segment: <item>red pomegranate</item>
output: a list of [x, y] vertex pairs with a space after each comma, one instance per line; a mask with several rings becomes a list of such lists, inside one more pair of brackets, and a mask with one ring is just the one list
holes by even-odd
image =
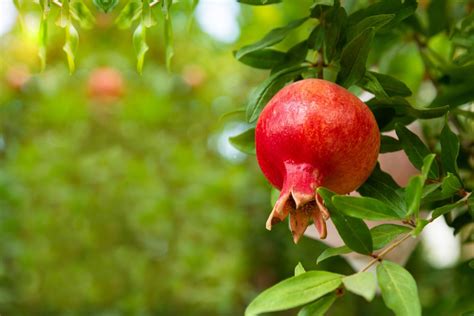
[[295, 244], [305, 230], [311, 218], [313, 220], [322, 240], [326, 238], [326, 221], [330, 215], [315, 191], [318, 187], [323, 186], [339, 194], [346, 194], [358, 188], [369, 176], [376, 163], [380, 145], [380, 136], [378, 126], [372, 113], [366, 105], [347, 90], [331, 82], [318, 79], [307, 79], [290, 84], [277, 93], [269, 102], [261, 114], [256, 127], [256, 150], [258, 162], [263, 173], [273, 186], [282, 191], [266, 223], [267, 229], [271, 230], [273, 224], [280, 222], [290, 213], [290, 225]]
[[90, 75], [87, 88], [89, 97], [93, 100], [102, 103], [110, 103], [115, 102], [123, 96], [124, 92], [124, 86], [123, 77], [121, 73], [117, 70], [113, 68], [107, 67], [102, 67], [94, 70]]

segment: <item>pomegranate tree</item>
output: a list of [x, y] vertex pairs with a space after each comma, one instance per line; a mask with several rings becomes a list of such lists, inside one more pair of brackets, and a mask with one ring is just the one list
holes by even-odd
[[281, 221], [290, 213], [290, 224], [295, 244], [304, 232], [311, 218], [323, 240], [327, 236], [325, 220], [330, 216], [321, 199], [315, 192], [318, 187], [323, 186], [339, 194], [349, 193], [359, 187], [369, 176], [376, 163], [380, 145], [380, 134], [373, 114], [365, 104], [347, 90], [331, 82], [318, 79], [306, 79], [289, 85], [278, 92], [270, 101], [261, 114], [256, 127], [256, 153], [261, 170], [272, 185], [282, 191], [266, 223], [267, 229], [271, 229], [272, 225]]

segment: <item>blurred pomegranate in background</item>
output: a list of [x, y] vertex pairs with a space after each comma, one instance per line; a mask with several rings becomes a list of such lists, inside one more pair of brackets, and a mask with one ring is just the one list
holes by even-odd
[[29, 80], [30, 80], [31, 76], [29, 69], [24, 65], [19, 65], [21, 66], [16, 65], [18, 66], [13, 66], [9, 68], [6, 72], [5, 77], [6, 82], [9, 87], [14, 90], [19, 91], [26, 85]]
[[107, 67], [102, 67], [94, 70], [90, 75], [88, 81], [87, 88], [89, 97], [94, 101], [102, 103], [112, 103], [117, 101], [123, 96], [124, 92], [124, 82], [122, 74], [117, 70], [113, 68]]

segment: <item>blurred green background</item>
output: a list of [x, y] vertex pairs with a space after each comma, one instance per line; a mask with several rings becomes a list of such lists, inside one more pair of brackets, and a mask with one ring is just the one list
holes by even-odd
[[[235, 61], [231, 53], [233, 49], [258, 39], [271, 28], [305, 14], [312, 1], [285, 1], [284, 5], [250, 8], [228, 0], [201, 1], [194, 23], [189, 29], [190, 4], [177, 2], [174, 15], [175, 51], [171, 72], [165, 70], [162, 25], [152, 28], [148, 35], [150, 50], [147, 54], [143, 75], [137, 75], [130, 30], [119, 30], [113, 25], [114, 15], [100, 15], [94, 30], [81, 30], [76, 72], [70, 76], [62, 49], [63, 33], [51, 23], [48, 42], [48, 66], [41, 74], [37, 52], [38, 7], [33, 3], [23, 16], [23, 29], [17, 24], [0, 36], [0, 314], [5, 315], [242, 315], [245, 307], [257, 293], [292, 274], [297, 261], [301, 261], [307, 269], [325, 269], [351, 274], [351, 267], [341, 258], [332, 259], [317, 267], [315, 259], [326, 246], [317, 241], [307, 239], [293, 246], [287, 227], [279, 225], [270, 233], [263, 228], [270, 208], [269, 187], [259, 170], [254, 157], [241, 154], [229, 145], [227, 138], [246, 128], [238, 115], [222, 116], [243, 106], [251, 89], [267, 76], [267, 72], [253, 70]], [[425, 260], [423, 249], [418, 247], [408, 265], [418, 282], [425, 315], [456, 315], [472, 307], [473, 270], [464, 262], [440, 269]], [[390, 45], [386, 43], [375, 49], [385, 56], [383, 68], [406, 81], [415, 92], [421, 90], [423, 70], [410, 45]], [[330, 315], [392, 315], [378, 297], [372, 305], [351, 294], [346, 294], [331, 310]], [[109, 95], [101, 97], [97, 81], [101, 74], [118, 83]], [[17, 16], [4, 4], [0, 19], [11, 20]], [[228, 21], [221, 25], [210, 22], [213, 18]], [[299, 41], [297, 33], [290, 43], [281, 44], [288, 46]], [[410, 72], [405, 71], [406, 61], [411, 62]]]

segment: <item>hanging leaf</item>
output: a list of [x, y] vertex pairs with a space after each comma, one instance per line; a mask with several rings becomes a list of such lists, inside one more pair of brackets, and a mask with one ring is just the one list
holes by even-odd
[[56, 22], [57, 25], [62, 28], [67, 28], [70, 24], [70, 9], [69, 4], [70, 4], [69, 0], [64, 0], [63, 2], [62, 0], [62, 5], [60, 9], [60, 13]]
[[70, 74], [71, 73], [73, 73], [75, 69], [75, 56], [77, 49], [79, 40], [79, 36], [76, 30], [70, 22], [69, 24], [65, 30], [66, 37], [65, 44], [63, 47], [63, 49], [67, 56], [68, 65]]
[[271, 69], [276, 66], [282, 63], [286, 60], [286, 53], [272, 49], [265, 48], [260, 50], [254, 51], [243, 56], [239, 61], [245, 64], [254, 68], [263, 69]]
[[315, 300], [333, 291], [341, 285], [342, 281], [342, 275], [324, 271], [310, 271], [285, 280], [269, 288], [257, 296], [246, 309], [245, 314], [247, 316], [276, 311], [285, 310], [306, 304]]
[[173, 29], [172, 20], [171, 16], [170, 11], [172, 4], [172, 0], [164, 0], [162, 3], [162, 9], [164, 16], [164, 33], [166, 52], [166, 66], [169, 72], [171, 68], [171, 61], [174, 54], [173, 33]]
[[378, 282], [382, 292], [382, 296], [385, 303], [397, 316], [421, 316], [421, 308], [419, 300], [417, 286], [415, 281], [409, 272], [402, 267], [389, 261], [384, 261], [377, 266], [377, 274]]
[[146, 43], [146, 28], [144, 27], [140, 24], [136, 29], [133, 35], [133, 43], [136, 54], [137, 60], [137, 71], [141, 74], [143, 69], [144, 59], [145, 55], [149, 48], [147, 44]]
[[39, 44], [38, 55], [40, 60], [40, 64], [41, 70], [42, 72], [46, 68], [47, 52], [47, 43], [48, 25], [48, 21], [47, 16], [43, 15], [40, 22], [40, 26], [38, 36], [38, 46]]
[[[149, 28], [157, 24], [157, 20], [155, 15], [150, 4], [150, 0], [143, 0], [142, 3], [142, 25], [147, 28]], [[165, 1], [162, 1], [164, 7], [164, 5]]]
[[137, 20], [141, 17], [142, 11], [142, 2], [138, 0], [133, 0], [128, 2], [126, 6], [123, 8], [118, 16], [115, 21], [115, 24], [121, 29], [126, 29], [131, 27], [133, 22]]
[[95, 18], [94, 16], [86, 5], [81, 1], [74, 0], [76, 1], [71, 1], [70, 7], [70, 11], [72, 18], [79, 22], [80, 26], [85, 29], [91, 29], [95, 23]]
[[94, 5], [99, 9], [105, 13], [109, 13], [111, 11], [118, 5], [119, 1], [120, 0], [93, 0]]

